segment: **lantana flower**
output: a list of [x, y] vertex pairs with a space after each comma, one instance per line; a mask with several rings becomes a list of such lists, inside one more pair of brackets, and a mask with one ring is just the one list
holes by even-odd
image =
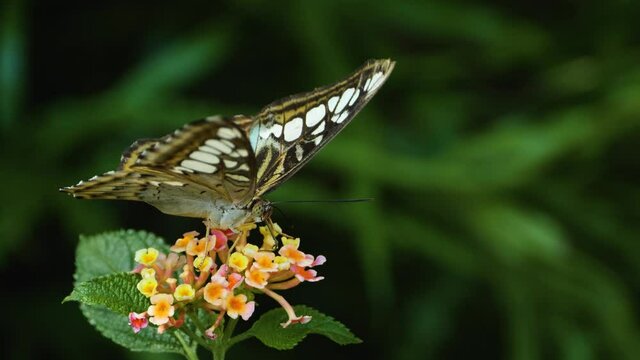
[[247, 296], [243, 294], [237, 295], [229, 295], [226, 300], [226, 308], [228, 316], [235, 319], [239, 316], [244, 320], [248, 320], [253, 313], [255, 308], [255, 302], [251, 301], [247, 302]]
[[230, 256], [229, 260], [229, 264], [228, 265], [232, 268], [237, 271], [242, 271], [246, 269], [249, 263], [249, 258], [241, 253], [242, 252], [235, 252]]
[[205, 301], [215, 306], [221, 306], [223, 303], [229, 292], [228, 287], [229, 283], [222, 278], [220, 278], [216, 281], [212, 281], [204, 287], [204, 293], [203, 293]]
[[158, 258], [159, 252], [157, 249], [153, 248], [148, 248], [144, 249], [141, 249], [137, 251], [136, 251], [134, 260], [139, 263], [147, 266], [151, 266], [156, 260]]
[[193, 299], [195, 295], [195, 291], [191, 285], [189, 284], [182, 284], [178, 286], [177, 286], [173, 294], [176, 301], [186, 301], [191, 300]]
[[141, 313], [131, 312], [128, 317], [129, 321], [128, 323], [132, 328], [135, 334], [136, 333], [137, 333], [148, 326], [148, 322], [147, 315], [146, 313]]
[[288, 320], [280, 325], [284, 327], [297, 323], [305, 323], [312, 319], [308, 316], [298, 316], [292, 307], [277, 291], [289, 289], [303, 282], [315, 282], [323, 279], [313, 267], [321, 265], [327, 260], [321, 255], [315, 257], [300, 250], [300, 239], [284, 235], [278, 225], [259, 227], [263, 238], [261, 248], [248, 241], [249, 233], [256, 228], [256, 224], [245, 224], [233, 230], [210, 229], [203, 238], [198, 239], [198, 233], [194, 231], [185, 233], [171, 248], [172, 253], [164, 254], [153, 248], [139, 249], [134, 258], [140, 264], [132, 271], [141, 275], [137, 289], [150, 299], [150, 305], [144, 314], [130, 313], [129, 322], [134, 332], [140, 332], [149, 322], [158, 326], [157, 331], [161, 333], [172, 327], [179, 327], [184, 323], [186, 314], [192, 309], [200, 307], [217, 314], [214, 322], [205, 332], [205, 336], [214, 339], [218, 327], [225, 316], [235, 319], [239, 317], [247, 321], [254, 313], [256, 302], [246, 295], [263, 293], [275, 300], [282, 306], [288, 315]]
[[172, 304], [174, 299], [172, 295], [168, 294], [156, 294], [150, 298], [151, 304], [146, 313], [152, 316], [149, 319], [150, 322], [156, 325], [161, 325], [165, 324], [169, 321], [169, 317], [173, 317], [175, 309]]
[[143, 279], [139, 281], [137, 285], [137, 289], [145, 296], [147, 297], [151, 297], [156, 294], [156, 292], [158, 284], [157, 280], [153, 277], [143, 277]]
[[199, 240], [190, 241], [186, 249], [186, 254], [194, 256], [203, 256], [215, 247], [215, 242], [210, 239], [206, 237]]
[[184, 233], [182, 238], [178, 239], [173, 246], [171, 246], [170, 250], [174, 252], [178, 253], [186, 251], [188, 245], [194, 240], [195, 240], [199, 233], [195, 231], [191, 231], [191, 232]]

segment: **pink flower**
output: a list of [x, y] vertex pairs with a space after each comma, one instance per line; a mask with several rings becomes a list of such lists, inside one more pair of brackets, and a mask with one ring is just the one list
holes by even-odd
[[239, 286], [242, 282], [244, 278], [243, 276], [237, 273], [233, 273], [228, 276], [228, 282], [229, 284], [227, 289], [232, 290]]
[[129, 324], [132, 328], [135, 334], [141, 331], [141, 329], [146, 328], [148, 325], [148, 321], [146, 312], [141, 313], [131, 312], [128, 317], [129, 321]]
[[323, 265], [326, 261], [327, 260], [325, 256], [321, 255], [319, 255], [319, 257], [318, 255], [310, 266], [309, 264], [309, 267], [313, 267], [321, 265]]
[[212, 230], [211, 231], [212, 235], [215, 239], [213, 250], [218, 251], [223, 249], [227, 247], [228, 238], [226, 234], [220, 230], [214, 229]]
[[226, 308], [228, 316], [234, 319], [241, 315], [243, 320], [248, 320], [253, 313], [255, 308], [255, 302], [253, 301], [247, 302], [247, 297], [243, 293], [238, 295], [228, 295], [226, 303]]
[[313, 256], [307, 255], [300, 251], [292, 244], [288, 244], [279, 249], [279, 254], [282, 256], [288, 258], [291, 264], [294, 264], [299, 266], [304, 267], [311, 265], [314, 261]]
[[321, 276], [317, 276], [317, 272], [314, 270], [305, 270], [304, 268], [293, 265], [292, 265], [290, 269], [294, 274], [296, 278], [302, 282], [304, 281], [315, 282], [323, 279], [325, 278]]

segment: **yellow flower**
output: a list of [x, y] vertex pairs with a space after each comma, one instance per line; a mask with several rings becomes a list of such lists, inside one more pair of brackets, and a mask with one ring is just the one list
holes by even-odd
[[290, 267], [290, 262], [288, 258], [283, 256], [276, 256], [273, 261], [273, 263], [277, 265], [278, 270], [288, 270]]
[[207, 256], [208, 257], [198, 257], [194, 260], [193, 264], [196, 269], [200, 272], [209, 272], [212, 267], [214, 263], [212, 258]]
[[155, 278], [151, 277], [146, 277], [148, 278], [144, 278], [137, 284], [137, 288], [144, 296], [149, 297], [155, 296], [158, 284]]
[[263, 237], [263, 243], [261, 249], [266, 250], [272, 250], [276, 245], [276, 241], [271, 232], [267, 226], [260, 226], [259, 230]]
[[187, 284], [180, 284], [182, 285], [177, 286], [174, 292], [174, 296], [177, 301], [186, 301], [194, 299], [195, 291], [191, 285]]
[[151, 266], [155, 262], [158, 257], [159, 253], [155, 248], [149, 248], [145, 249], [141, 249], [135, 252], [135, 261], [139, 263], [147, 266]]
[[229, 266], [236, 270], [237, 271], [242, 271], [246, 269], [248, 265], [249, 261], [248, 257], [239, 252], [234, 252], [229, 258]]
[[247, 244], [243, 247], [242, 252], [243, 254], [249, 257], [254, 257], [254, 255], [258, 252], [259, 248], [255, 245], [251, 244]]
[[283, 246], [291, 245], [294, 249], [298, 249], [300, 242], [300, 238], [294, 238], [296, 239], [289, 238], [285, 236], [282, 236], [281, 239]]

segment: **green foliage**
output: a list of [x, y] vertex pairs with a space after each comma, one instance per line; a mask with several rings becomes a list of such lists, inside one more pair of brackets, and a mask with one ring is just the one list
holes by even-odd
[[105, 275], [110, 275], [114, 273], [131, 271], [136, 265], [134, 261], [135, 251], [145, 248], [153, 247], [162, 252], [167, 252], [168, 248], [163, 239], [145, 231], [123, 230], [119, 230], [92, 236], [81, 236], [76, 252], [76, 269], [75, 276], [76, 282], [84, 282]]
[[166, 352], [183, 354], [184, 350], [179, 340], [170, 332], [162, 334], [158, 334], [153, 328], [147, 328], [135, 334], [129, 325], [127, 317], [99, 306], [92, 306], [83, 304], [80, 307], [84, 315], [88, 320], [103, 336], [128, 349], [134, 351], [154, 352], [159, 353]]
[[280, 325], [288, 319], [286, 312], [280, 308], [272, 310], [262, 315], [243, 336], [247, 335], [254, 336], [267, 346], [280, 350], [292, 349], [309, 334], [317, 334], [322, 335], [341, 345], [356, 344], [363, 342], [358, 338], [348, 329], [341, 323], [329, 316], [307, 306], [296, 306], [294, 308], [298, 316], [307, 315], [312, 316], [312, 321], [306, 324], [295, 324], [283, 329]]
[[92, 236], [81, 236], [76, 253], [76, 284], [73, 291], [64, 301], [81, 301], [81, 310], [85, 317], [102, 335], [120, 345], [134, 351], [167, 352], [184, 353], [183, 347], [176, 337], [170, 332], [159, 334], [153, 329], [146, 328], [136, 335], [128, 324], [128, 315], [131, 311], [144, 312], [150, 303], [135, 287], [141, 276], [124, 272], [132, 270], [135, 266], [134, 259], [136, 249], [153, 247], [166, 252], [167, 246], [161, 238], [144, 231], [120, 230]]
[[96, 305], [103, 306], [116, 313], [123, 315], [128, 315], [131, 311], [140, 312], [145, 311], [148, 306], [148, 299], [137, 290], [136, 286], [140, 279], [139, 275], [127, 273], [116, 273], [99, 277], [77, 284], [71, 294], [65, 298], [63, 302], [72, 301], [77, 301], [89, 305]]

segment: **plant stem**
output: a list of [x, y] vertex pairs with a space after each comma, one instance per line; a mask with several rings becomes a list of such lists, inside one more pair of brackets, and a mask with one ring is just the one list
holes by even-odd
[[234, 345], [239, 342], [247, 339], [253, 336], [253, 335], [250, 330], [246, 331], [246, 332], [239, 334], [236, 336], [228, 340], [227, 344], [227, 348], [231, 348]]
[[212, 352], [214, 360], [223, 360], [225, 359], [226, 349], [226, 344], [219, 344], [219, 346], [216, 346], [213, 350]]
[[238, 321], [237, 317], [236, 319], [230, 319], [227, 324], [224, 330], [224, 334], [223, 338], [225, 342], [226, 342], [231, 339], [232, 336], [236, 325]]
[[200, 336], [189, 329], [189, 328], [185, 326], [180, 330], [182, 331], [186, 333], [186, 334], [200, 345], [209, 350], [213, 351], [213, 347], [201, 336]]
[[182, 336], [179, 331], [174, 331], [173, 333], [174, 335], [178, 340], [182, 346], [184, 350], [184, 353], [185, 357], [189, 360], [198, 360], [197, 354], [196, 353], [192, 347], [188, 344]]

